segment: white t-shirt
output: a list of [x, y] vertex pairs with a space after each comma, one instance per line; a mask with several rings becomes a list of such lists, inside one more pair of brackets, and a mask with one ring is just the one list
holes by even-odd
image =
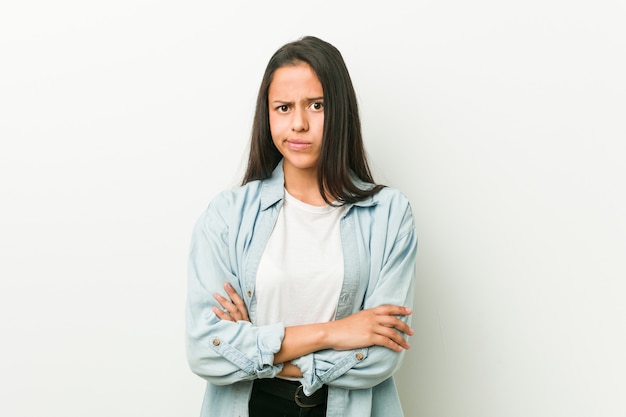
[[344, 264], [339, 224], [344, 207], [314, 206], [305, 203], [288, 194], [285, 189], [285, 198], [275, 226], [260, 261], [256, 281], [257, 309], [257, 325], [265, 325], [281, 322], [288, 326], [327, 322], [333, 320], [343, 280]]

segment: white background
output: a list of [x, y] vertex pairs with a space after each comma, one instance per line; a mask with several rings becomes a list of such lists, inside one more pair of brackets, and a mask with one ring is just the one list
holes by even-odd
[[366, 145], [379, 181], [403, 190], [412, 202], [420, 240], [413, 345], [397, 378], [407, 416], [444, 417], [626, 417], [626, 198], [624, 189], [626, 146], [626, 7], [623, 1], [532, 0], [521, 2], [447, 0], [408, 2], [147, 1], [135, 0], [96, 2], [62, 0], [5, 2], [0, 7], [0, 415], [8, 417], [198, 416], [204, 382], [188, 370], [184, 349], [184, 307], [188, 245], [193, 222], [216, 192], [237, 184], [241, 178], [257, 89], [268, 58], [281, 44], [311, 33], [339, 47], [351, 72], [360, 101]]

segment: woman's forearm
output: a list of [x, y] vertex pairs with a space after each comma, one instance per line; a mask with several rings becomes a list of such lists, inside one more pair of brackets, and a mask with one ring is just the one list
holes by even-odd
[[[378, 345], [399, 352], [405, 349], [409, 349], [409, 345], [403, 335], [413, 335], [413, 331], [400, 317], [412, 314], [411, 308], [395, 305], [381, 305], [376, 307], [363, 310], [342, 319], [328, 322], [286, 327], [280, 350], [274, 354], [274, 364], [286, 363], [292, 360], [314, 352], [327, 349], [342, 350], [358, 349]], [[230, 300], [217, 293], [213, 295], [223, 309], [213, 308], [214, 314], [222, 320], [233, 321], [249, 321], [247, 309], [244, 302], [231, 285], [227, 283], [224, 287], [229, 296]]]
[[285, 328], [285, 333], [281, 348], [274, 356], [274, 364], [285, 363], [294, 359], [316, 351], [331, 348], [326, 344], [327, 336], [327, 323], [320, 323], [316, 324], [294, 326]]
[[274, 355], [274, 363], [284, 363], [300, 357], [310, 353], [326, 349], [345, 350], [357, 349], [377, 345], [399, 352], [410, 347], [403, 335], [413, 335], [413, 330], [397, 316], [411, 315], [411, 309], [401, 306], [387, 305], [361, 311], [343, 319], [324, 323], [287, 327], [285, 333], [280, 350]]

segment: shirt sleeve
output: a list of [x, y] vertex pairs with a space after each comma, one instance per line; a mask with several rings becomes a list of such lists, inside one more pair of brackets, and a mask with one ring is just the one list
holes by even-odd
[[223, 216], [230, 214], [230, 207], [222, 202], [217, 204], [212, 203], [198, 220], [194, 228], [190, 250], [188, 274], [188, 288], [186, 310], [186, 342], [188, 362], [192, 371], [210, 382], [219, 385], [231, 384], [239, 381], [260, 378], [272, 378], [282, 369], [282, 365], [274, 365], [274, 354], [280, 349], [284, 334], [284, 325], [280, 323], [272, 325], [257, 327], [246, 321], [234, 322], [220, 320], [212, 311], [212, 307], [220, 307], [213, 297], [216, 292], [224, 294], [224, 283], [229, 282], [241, 295], [241, 285], [232, 265], [229, 227]]
[[[399, 368], [406, 351], [396, 352], [382, 346], [373, 346], [368, 348], [357, 349], [348, 351], [324, 350], [312, 353], [296, 359], [291, 362], [299, 367], [303, 374], [301, 380], [305, 394], [310, 395], [325, 384], [346, 389], [363, 389], [375, 386], [387, 379]], [[373, 288], [368, 290], [363, 301], [363, 310], [387, 304], [406, 306], [412, 308], [416, 275], [416, 262], [417, 240], [410, 206], [407, 201], [404, 212], [400, 211], [395, 224], [390, 220], [391, 235], [396, 237], [391, 242], [390, 248]], [[402, 320], [410, 324], [410, 316], [403, 316]]]

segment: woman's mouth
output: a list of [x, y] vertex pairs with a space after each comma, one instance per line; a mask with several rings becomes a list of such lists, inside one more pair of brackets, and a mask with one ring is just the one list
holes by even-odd
[[298, 151], [300, 151], [305, 149], [311, 146], [310, 142], [304, 141], [305, 140], [293, 139], [288, 139], [286, 142], [287, 147], [291, 150]]

